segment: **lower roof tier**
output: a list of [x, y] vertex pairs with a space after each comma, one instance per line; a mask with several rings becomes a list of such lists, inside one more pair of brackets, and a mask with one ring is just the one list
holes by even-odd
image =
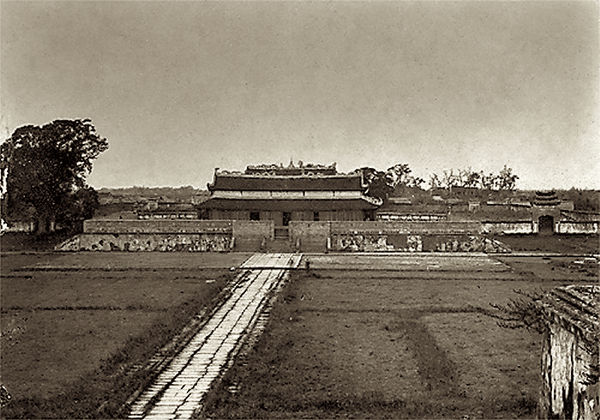
[[305, 210], [316, 211], [347, 210], [374, 210], [380, 206], [366, 197], [359, 199], [322, 199], [308, 200], [292, 199], [288, 200], [282, 199], [275, 200], [253, 199], [236, 199], [214, 198], [199, 204], [199, 208], [223, 210], [243, 210], [266, 211], [301, 211]]

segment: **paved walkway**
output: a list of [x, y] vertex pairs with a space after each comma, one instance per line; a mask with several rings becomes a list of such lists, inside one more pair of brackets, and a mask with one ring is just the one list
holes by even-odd
[[156, 379], [140, 396], [133, 404], [129, 417], [135, 419], [189, 419], [200, 404], [214, 381], [226, 367], [233, 351], [265, 307], [268, 292], [278, 285], [287, 268], [297, 268], [301, 258], [301, 254], [255, 254], [242, 264], [241, 268], [248, 269], [238, 277], [231, 296], [222, 305], [204, 327], [192, 339]]

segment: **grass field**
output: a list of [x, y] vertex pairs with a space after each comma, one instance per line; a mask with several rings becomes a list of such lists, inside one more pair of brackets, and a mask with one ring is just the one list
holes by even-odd
[[[463, 256], [421, 255], [321, 255], [307, 255], [312, 270], [295, 272], [276, 303], [266, 331], [250, 354], [234, 366], [210, 395], [203, 414], [214, 418], [283, 417], [459, 417], [482, 418], [533, 417], [539, 384], [539, 337], [529, 331], [501, 329], [489, 315], [490, 303], [505, 303], [516, 296], [514, 290], [544, 290], [579, 281], [588, 283], [598, 281], [598, 268], [571, 257]], [[197, 314], [214, 305], [225, 284], [236, 273], [228, 270], [244, 261], [251, 254], [129, 253], [5, 253], [1, 255], [0, 309], [0, 381], [12, 395], [12, 401], [1, 413], [3, 417], [40, 418], [114, 417], [121, 415], [120, 409], [130, 393], [150, 380], [142, 366]]]
[[318, 418], [346, 417], [429, 418], [497, 418], [534, 417], [540, 382], [539, 373], [540, 337], [534, 332], [501, 328], [487, 313], [493, 309], [489, 303], [506, 303], [516, 296], [514, 290], [536, 291], [552, 288], [577, 281], [598, 281], [557, 260], [504, 257], [502, 261], [485, 257], [413, 257], [311, 256], [311, 272], [295, 272], [273, 309], [271, 320], [255, 348], [242, 360], [235, 364], [209, 396], [202, 415], [212, 418]]
[[239, 265], [248, 255], [242, 254], [90, 253], [66, 254], [49, 253], [45, 254], [2, 254], [1, 310], [1, 382], [12, 396], [12, 401], [2, 412], [2, 416], [31, 418], [40, 417], [73, 418], [116, 415], [120, 407], [133, 390], [147, 379], [144, 372], [136, 372], [135, 366], [142, 365], [188, 323], [192, 317], [211, 305], [228, 280], [236, 273], [229, 272], [229, 267]]

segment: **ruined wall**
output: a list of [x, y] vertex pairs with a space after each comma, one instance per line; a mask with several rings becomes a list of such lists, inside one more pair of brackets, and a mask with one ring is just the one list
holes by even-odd
[[509, 248], [500, 242], [480, 235], [472, 235], [416, 234], [365, 233], [351, 233], [332, 234], [332, 249], [336, 251], [364, 252], [381, 251], [420, 252], [478, 252], [499, 253], [510, 252]]
[[273, 221], [205, 220], [87, 220], [84, 225], [84, 233], [61, 244], [55, 249], [63, 251], [177, 251], [199, 252], [230, 251], [235, 240], [235, 250], [260, 250], [265, 241], [273, 238]]
[[327, 241], [330, 236], [330, 222], [314, 222], [292, 221], [289, 225], [290, 238], [293, 245], [295, 246], [299, 245], [300, 249], [304, 251], [322, 251], [326, 249], [327, 245]]
[[482, 227], [480, 222], [476, 221], [432, 221], [428, 222], [422, 221], [346, 221], [342, 222], [331, 222], [331, 230], [332, 234], [353, 232], [362, 233], [375, 233], [412, 234], [478, 234], [482, 232]]
[[[539, 229], [537, 219], [530, 221], [482, 221], [483, 230], [485, 233], [502, 234], [533, 234], [538, 233]], [[599, 226], [599, 222], [595, 221], [561, 221], [555, 220], [553, 229], [555, 233], [564, 234], [596, 234], [600, 232]]]
[[273, 239], [274, 229], [274, 223], [272, 220], [262, 221], [257, 221], [235, 220], [232, 227], [232, 233], [235, 243], [235, 250], [243, 250], [254, 251], [259, 250], [265, 246], [266, 242]]
[[558, 288], [537, 301], [543, 310], [546, 326], [543, 341], [541, 367], [542, 385], [538, 407], [538, 418], [551, 418], [591, 420], [600, 418], [600, 383], [598, 377], [594, 375], [594, 366], [597, 370], [600, 360], [600, 285], [572, 285]]
[[231, 234], [227, 233], [168, 234], [164, 233], [127, 233], [123, 234], [97, 233], [85, 233], [76, 236], [55, 247], [59, 251], [149, 251], [172, 252], [176, 251], [195, 252], [221, 252], [230, 250], [231, 242]]
[[233, 222], [228, 220], [138, 220], [104, 219], [102, 220], [94, 219], [84, 221], [84, 233], [111, 233], [115, 234], [128, 233], [220, 233], [231, 232]]
[[322, 222], [290, 222], [290, 237], [293, 245], [299, 245], [302, 251], [325, 251], [328, 237], [330, 240], [330, 250], [346, 252], [377, 252], [381, 251], [412, 252], [510, 252], [509, 248], [497, 241], [485, 237], [479, 234], [481, 226], [478, 222], [407, 222], [375, 221], [354, 221], [342, 222], [338, 221]]
[[599, 222], [594, 221], [588, 222], [562, 221], [555, 224], [556, 233], [565, 234], [595, 234], [599, 233]]
[[593, 385], [588, 385], [583, 382], [590, 365], [597, 356], [590, 353], [580, 341], [577, 335], [557, 324], [553, 324], [545, 335], [544, 340], [542, 358], [542, 367], [543, 387], [540, 408], [541, 418], [599, 419], [600, 413], [600, 385], [597, 383]]
[[382, 212], [378, 211], [376, 215], [376, 219], [378, 220], [393, 221], [397, 220], [402, 221], [440, 221], [447, 220], [448, 217], [447, 214], [431, 214], [409, 213], [404, 213]]
[[536, 232], [535, 227], [533, 221], [529, 220], [527, 221], [485, 221], [481, 222], [485, 233], [500, 234], [532, 234]]
[[201, 252], [227, 251], [231, 248], [232, 236], [232, 221], [194, 220], [152, 220], [92, 219], [84, 222], [84, 233], [76, 236], [57, 246], [55, 250], [64, 251], [159, 251], [163, 252], [174, 251]]
[[[225, 251], [231, 249], [241, 251], [257, 251], [266, 248], [274, 238], [274, 220], [253, 221], [247, 220], [90, 220], [85, 222], [84, 233], [58, 246], [58, 250], [73, 251], [79, 250], [100, 251]], [[504, 252], [509, 250], [500, 243], [484, 237], [480, 234], [482, 227], [478, 221], [439, 221], [433, 222], [407, 221], [291, 221], [289, 225], [290, 244], [304, 251], [325, 251], [329, 248], [335, 251], [395, 251], [414, 252], [427, 251], [450, 252]]]

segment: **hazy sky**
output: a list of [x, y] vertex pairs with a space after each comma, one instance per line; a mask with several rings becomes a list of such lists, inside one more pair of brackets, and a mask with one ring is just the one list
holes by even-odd
[[598, 2], [267, 2], [1, 2], [1, 132], [3, 140], [22, 124], [43, 124], [58, 118], [91, 118], [99, 133], [108, 139], [111, 148], [96, 161], [89, 181], [94, 187], [141, 185], [192, 185], [202, 187], [212, 179], [213, 168], [242, 169], [248, 164], [297, 161], [337, 164], [344, 171], [367, 165], [382, 169], [406, 161], [422, 178], [446, 168], [470, 167], [496, 172], [508, 163], [520, 177], [519, 188], [600, 187]]

